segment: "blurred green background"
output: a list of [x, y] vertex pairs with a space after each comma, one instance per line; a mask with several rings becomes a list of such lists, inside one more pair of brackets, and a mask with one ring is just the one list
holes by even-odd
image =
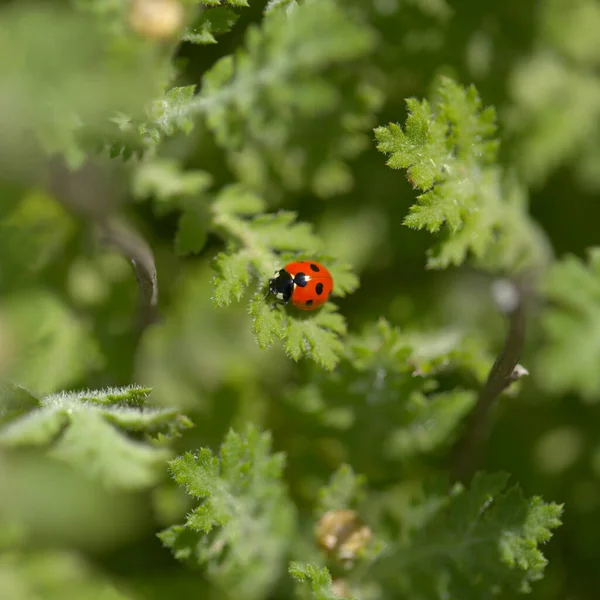
[[[292, 393], [316, 375], [310, 362], [292, 363], [278, 347], [262, 352], [255, 343], [245, 302], [218, 309], [212, 305], [212, 260], [224, 243], [211, 232], [200, 254], [181, 258], [173, 251], [178, 215], [134, 198], [131, 163], [99, 156], [76, 175], [59, 168], [56, 182], [47, 156], [55, 150], [74, 164], [104, 140], [120, 142], [111, 119], [117, 111], [143, 119], [145, 103], [159, 95], [169, 79], [176, 85], [198, 84], [217, 60], [245, 46], [248, 27], [262, 21], [266, 2], [250, 0], [232, 30], [208, 46], [157, 40], [127, 31], [124, 3], [105, 0], [34, 4], [24, 1], [3, 3], [0, 9], [0, 370], [4, 376], [39, 395], [65, 390], [134, 384], [153, 387], [152, 404], [180, 408], [197, 425], [176, 442], [176, 451], [219, 445], [228, 429], [251, 421], [273, 431], [275, 449], [288, 453], [287, 481], [299, 509], [309, 521], [314, 493], [344, 460], [366, 476], [375, 490], [389, 480], [418, 477], [409, 467], [386, 461], [359, 434], [345, 438], [298, 410]], [[531, 213], [547, 235], [555, 255], [581, 255], [598, 240], [600, 162], [600, 5], [594, 0], [459, 0], [340, 0], [336, 3], [373, 32], [374, 49], [351, 63], [327, 67], [340, 92], [338, 111], [353, 102], [357, 80], [378, 91], [353, 140], [358, 150], [346, 155], [341, 127], [331, 114], [305, 114], [298, 123], [282, 114], [263, 116], [279, 120], [310, 173], [321, 152], [340, 159], [335, 194], [303, 177], [294, 184], [294, 164], [280, 164], [258, 143], [247, 143], [241, 151], [226, 147], [203, 118], [194, 118], [193, 132], [164, 137], [155, 151], [184, 169], [210, 172], [216, 188], [235, 181], [254, 183], [272, 207], [297, 211], [300, 219], [314, 224], [329, 253], [354, 266], [362, 284], [354, 294], [337, 302], [353, 333], [382, 317], [403, 329], [460, 330], [483, 338], [491, 356], [499, 350], [505, 325], [489, 297], [490, 277], [466, 268], [437, 272], [425, 270], [425, 254], [432, 236], [401, 226], [415, 193], [402, 173], [390, 170], [375, 148], [372, 127], [406, 119], [405, 98], [429, 96], [435, 75], [448, 73], [464, 84], [475, 83], [484, 104], [497, 107], [503, 166], [516, 172], [529, 189]], [[47, 591], [35, 596], [22, 586], [30, 576], [68, 581], [74, 598], [99, 598], [68, 549], [80, 550], [93, 566], [142, 599], [222, 597], [200, 577], [177, 563], [155, 537], [156, 530], [182, 519], [190, 505], [170, 482], [138, 493], [112, 492], [36, 456], [0, 454], [0, 549], [21, 540], [23, 521], [34, 549], [57, 553], [12, 564], [9, 555], [0, 564], [0, 585], [12, 593], [2, 598], [66, 598]], [[508, 470], [528, 494], [566, 503], [564, 525], [544, 551], [550, 562], [545, 579], [534, 586], [532, 597], [551, 600], [596, 598], [600, 583], [596, 561], [600, 524], [600, 453], [597, 399], [557, 394], [545, 384], [544, 365], [535, 361], [542, 339], [536, 312], [532, 317], [522, 363], [531, 371], [518, 396], [502, 399], [483, 463], [487, 470]], [[116, 213], [153, 248], [158, 272], [160, 322], [138, 336], [134, 328], [138, 287], [127, 259], [97, 242], [91, 222]], [[368, 427], [386, 427], [386, 416], [373, 413]], [[73, 112], [86, 124], [85, 139], [79, 138]]]

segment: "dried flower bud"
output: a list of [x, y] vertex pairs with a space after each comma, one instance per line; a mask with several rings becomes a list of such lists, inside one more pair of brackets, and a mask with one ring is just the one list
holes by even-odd
[[129, 16], [129, 23], [132, 29], [137, 33], [143, 36], [151, 39], [160, 40], [171, 38], [179, 31], [183, 23], [184, 17], [184, 11], [181, 3], [177, 0], [131, 0], [131, 10]]
[[334, 595], [341, 598], [347, 598], [351, 596], [351, 592], [346, 583], [343, 579], [336, 579], [332, 581], [331, 590]]
[[373, 536], [370, 528], [363, 522], [355, 511], [348, 509], [329, 511], [322, 516], [317, 525], [316, 532], [317, 541], [324, 550], [342, 562], [351, 562], [359, 558], [362, 551]]

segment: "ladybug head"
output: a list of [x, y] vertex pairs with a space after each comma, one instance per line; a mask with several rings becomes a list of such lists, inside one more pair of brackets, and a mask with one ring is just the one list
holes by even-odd
[[284, 303], [288, 303], [292, 295], [294, 288], [294, 279], [288, 272], [282, 269], [275, 273], [275, 276], [269, 280], [269, 291], [277, 299]]

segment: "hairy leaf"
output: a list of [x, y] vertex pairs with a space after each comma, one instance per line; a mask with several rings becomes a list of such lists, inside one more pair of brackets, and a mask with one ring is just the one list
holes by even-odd
[[293, 530], [292, 508], [281, 479], [284, 460], [283, 454], [271, 454], [270, 434], [259, 432], [254, 426], [249, 426], [242, 435], [229, 431], [217, 457], [206, 447], [195, 454], [189, 452], [171, 461], [170, 470], [178, 484], [184, 486], [189, 495], [202, 501], [190, 514], [184, 524], [168, 528], [158, 535], [163, 543], [172, 549], [176, 557], [197, 565], [206, 563], [209, 576], [214, 582], [247, 598], [262, 598], [281, 573], [283, 555], [290, 541], [289, 537]]
[[[152, 442], [152, 438], [164, 439], [176, 435], [192, 423], [173, 409], [152, 409], [144, 406], [149, 393], [148, 388], [121, 388], [50, 395], [40, 400], [40, 407], [13, 419], [0, 429], [0, 447], [12, 448], [27, 447], [39, 447], [48, 451], [50, 455], [74, 466], [84, 474], [105, 484], [109, 487], [128, 489], [144, 489], [156, 483], [161, 477], [162, 464], [172, 455], [168, 449]], [[145, 441], [133, 439], [127, 432], [145, 433], [149, 438]]]
[[294, 579], [300, 583], [309, 583], [311, 592], [309, 595], [302, 595], [301, 597], [311, 598], [315, 600], [338, 600], [342, 598], [352, 599], [348, 596], [341, 596], [332, 589], [332, 579], [327, 567], [321, 567], [311, 564], [303, 564], [296, 562], [292, 562], [289, 566], [289, 573]]
[[425, 100], [408, 99], [407, 104], [409, 112], [404, 129], [395, 124], [375, 129], [379, 150], [390, 157], [387, 163], [390, 167], [406, 169], [409, 181], [422, 192], [403, 223], [407, 226], [436, 233], [445, 228], [448, 234], [429, 254], [428, 267], [442, 268], [463, 263], [469, 255], [488, 269], [515, 271], [538, 264], [544, 260], [546, 250], [543, 238], [526, 213], [527, 203], [523, 190], [511, 178], [506, 178], [496, 163], [498, 142], [495, 138], [495, 112], [492, 106], [484, 109], [474, 86], [464, 89], [449, 78], [442, 77], [435, 92], [435, 101], [431, 104]]

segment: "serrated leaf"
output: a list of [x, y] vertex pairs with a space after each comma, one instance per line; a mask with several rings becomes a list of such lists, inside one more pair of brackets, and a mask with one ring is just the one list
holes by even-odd
[[216, 305], [221, 307], [229, 304], [235, 300], [240, 301], [246, 289], [250, 282], [250, 274], [251, 256], [249, 252], [245, 251], [240, 251], [229, 254], [219, 254], [215, 260], [215, 269], [218, 274], [213, 280], [214, 290], [213, 299]]
[[264, 294], [258, 293], [253, 296], [249, 306], [249, 313], [253, 318], [253, 329], [259, 347], [264, 350], [268, 348], [284, 336], [284, 316], [282, 312], [264, 301]]
[[[223, 57], [204, 75], [200, 95], [189, 107], [189, 113], [203, 114], [218, 144], [229, 151], [240, 179], [254, 188], [265, 191], [275, 183], [292, 190], [308, 188], [323, 197], [346, 190], [353, 182], [346, 161], [367, 147], [368, 141], [364, 133], [364, 122], [370, 123], [374, 112], [383, 100], [382, 94], [363, 73], [356, 70], [354, 62], [369, 54], [376, 45], [376, 33], [342, 7], [330, 0], [324, 0], [310, 5], [298, 4], [293, 11], [271, 10], [260, 26], [251, 26], [234, 65], [232, 56]], [[324, 118], [330, 132], [325, 143], [318, 135]], [[333, 66], [341, 75], [329, 76]]]
[[[418, 587], [422, 598], [426, 600], [440, 598], [440, 593], [458, 597], [482, 597], [502, 591], [529, 592], [530, 584], [541, 577], [547, 562], [538, 547], [550, 538], [553, 530], [560, 525], [561, 505], [544, 503], [539, 497], [525, 499], [518, 487], [506, 488], [508, 476], [502, 473], [490, 474], [479, 473], [475, 477], [468, 491], [457, 485], [442, 503], [437, 502], [437, 511], [414, 533], [410, 542], [396, 546], [380, 558], [374, 569], [374, 577], [388, 575], [398, 591]], [[418, 557], [428, 556], [426, 562]]]
[[69, 400], [75, 398], [83, 402], [90, 402], [100, 405], [110, 405], [119, 404], [129, 406], [141, 406], [146, 404], [153, 389], [141, 386], [127, 386], [118, 388], [106, 388], [98, 390], [84, 390], [76, 392], [62, 393], [55, 394], [48, 396], [45, 400], [45, 404], [51, 404], [60, 403], [65, 400]]
[[[189, 494], [201, 500], [201, 504], [194, 508], [183, 525], [176, 525], [158, 534], [164, 544], [172, 548], [178, 558], [208, 564], [208, 578], [245, 598], [262, 598], [278, 577], [282, 567], [281, 560], [290, 541], [289, 537], [293, 529], [292, 508], [282, 483], [283, 455], [271, 453], [271, 436], [249, 425], [243, 435], [230, 430], [221, 446], [219, 457], [204, 447], [196, 455], [189, 453], [170, 462], [170, 470], [178, 483], [186, 487]], [[198, 533], [210, 533], [210, 537], [200, 537]]]
[[526, 196], [511, 178], [507, 178], [496, 163], [498, 143], [493, 137], [496, 131], [494, 107], [483, 108], [475, 87], [463, 88], [450, 79], [442, 76], [434, 94], [435, 100], [431, 105], [425, 100], [420, 102], [414, 98], [407, 100], [408, 115], [404, 129], [395, 123], [375, 129], [379, 150], [390, 156], [387, 163], [390, 167], [406, 169], [409, 181], [422, 192], [404, 220], [406, 226], [435, 233], [446, 228], [447, 234], [429, 254], [428, 266], [433, 269], [463, 264], [470, 254], [483, 268], [516, 272], [528, 266], [539, 265], [545, 252], [545, 243], [526, 211]]
[[450, 159], [446, 140], [448, 126], [441, 118], [434, 115], [431, 110], [429, 104], [426, 100], [420, 103], [415, 99], [409, 99], [406, 104], [410, 112], [407, 118], [405, 132], [399, 125], [392, 123], [387, 127], [379, 127], [375, 129], [375, 136], [378, 142], [377, 149], [381, 152], [391, 155], [386, 164], [392, 168], [397, 169], [403, 168], [408, 170], [409, 179], [413, 185], [425, 191], [430, 189], [436, 181], [440, 179], [447, 162]]
[[341, 596], [332, 590], [332, 579], [327, 567], [321, 567], [311, 564], [304, 564], [294, 561], [290, 563], [288, 571], [291, 576], [300, 583], [309, 583], [311, 592], [310, 596], [301, 596], [318, 600], [340, 600], [340, 598], [345, 598], [349, 600], [353, 598], [346, 596]]
[[316, 314], [306, 318], [292, 315], [288, 316], [284, 340], [284, 347], [287, 355], [296, 361], [305, 356], [310, 358], [327, 370], [332, 370], [337, 364], [344, 349], [344, 346], [339, 336], [345, 333], [346, 327], [344, 319], [335, 310], [331, 304], [321, 307]]
[[211, 44], [218, 43], [214, 35], [228, 33], [238, 20], [239, 16], [238, 14], [226, 7], [216, 7], [202, 11], [196, 23], [184, 33], [182, 40], [198, 44]]
[[311, 260], [317, 260], [325, 265], [331, 273], [334, 282], [333, 295], [343, 297], [356, 291], [360, 284], [359, 278], [350, 265], [324, 259], [322, 259], [318, 256], [313, 255]]
[[365, 493], [366, 480], [365, 476], [356, 474], [350, 465], [342, 464], [338, 469], [331, 477], [328, 485], [320, 489], [318, 495], [318, 502], [316, 512], [318, 517], [330, 510], [338, 510], [350, 508], [362, 501]]
[[190, 117], [189, 112], [189, 107], [194, 96], [196, 89], [196, 85], [187, 85], [189, 86], [174, 87], [167, 91], [163, 97], [153, 102], [149, 110], [149, 123], [142, 125], [142, 132], [151, 139], [158, 140], [161, 134], [172, 135], [178, 130], [188, 135], [193, 127], [193, 121]]

